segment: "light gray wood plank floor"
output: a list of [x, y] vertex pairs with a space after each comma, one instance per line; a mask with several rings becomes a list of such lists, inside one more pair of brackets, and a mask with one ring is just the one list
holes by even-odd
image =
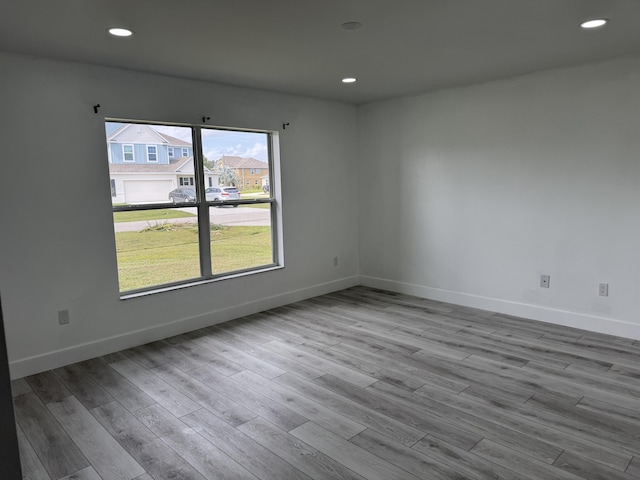
[[91, 480], [123, 479], [374, 480], [520, 480], [640, 480], [640, 340], [616, 337], [363, 287], [356, 287], [13, 381], [13, 389], [24, 478], [40, 480], [84, 479]]

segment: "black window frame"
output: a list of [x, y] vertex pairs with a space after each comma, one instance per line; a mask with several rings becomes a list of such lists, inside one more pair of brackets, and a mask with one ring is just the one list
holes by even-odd
[[[115, 118], [107, 117], [105, 123], [112, 122], [147, 125], [187, 127], [191, 129], [195, 185], [179, 185], [175, 188], [189, 187], [196, 190], [196, 202], [128, 204], [116, 204], [112, 206], [113, 213], [173, 208], [196, 207], [198, 211], [197, 221], [199, 234], [200, 266], [200, 277], [192, 278], [130, 290], [120, 291], [120, 299], [134, 298], [141, 295], [157, 293], [209, 282], [234, 278], [242, 275], [259, 273], [284, 267], [282, 255], [280, 235], [282, 231], [281, 219], [278, 214], [279, 206], [273, 189], [267, 198], [242, 198], [230, 200], [207, 201], [205, 192], [207, 188], [201, 134], [202, 130], [221, 130], [239, 132], [261, 133], [266, 135], [268, 148], [269, 184], [273, 184], [276, 180], [273, 175], [275, 163], [280, 160], [275, 158], [274, 137], [278, 132], [268, 130], [246, 129], [217, 126], [206, 126], [194, 124], [184, 124]], [[267, 264], [215, 274], [212, 271], [210, 244], [210, 217], [208, 213], [210, 207], [230, 205], [234, 206], [270, 204], [270, 225], [272, 262]]]

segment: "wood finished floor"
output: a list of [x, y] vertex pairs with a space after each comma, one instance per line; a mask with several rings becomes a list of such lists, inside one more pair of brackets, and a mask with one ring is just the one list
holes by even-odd
[[362, 287], [358, 287], [14, 381], [13, 389], [24, 478], [96, 480], [241, 479], [287, 480], [318, 479], [369, 480], [452, 479], [611, 480], [640, 478], [640, 342], [562, 327]]

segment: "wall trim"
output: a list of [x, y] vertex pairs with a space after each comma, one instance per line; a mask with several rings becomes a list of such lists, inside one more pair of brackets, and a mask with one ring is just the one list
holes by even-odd
[[602, 317], [564, 310], [488, 297], [401, 282], [369, 276], [360, 276], [360, 284], [364, 286], [386, 290], [454, 304], [516, 316], [553, 324], [577, 328], [600, 333], [640, 340], [640, 325], [617, 319]]
[[351, 276], [301, 289], [291, 291], [241, 304], [215, 310], [196, 316], [181, 319], [163, 324], [77, 345], [47, 353], [17, 360], [10, 362], [11, 379], [15, 379], [115, 352], [154, 341], [206, 327], [281, 306], [318, 296], [349, 288], [359, 284], [359, 276]]

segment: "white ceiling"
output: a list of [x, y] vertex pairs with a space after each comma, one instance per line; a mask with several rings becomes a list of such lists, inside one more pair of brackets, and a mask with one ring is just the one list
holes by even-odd
[[[640, 52], [640, 0], [3, 0], [0, 12], [0, 50], [32, 54], [305, 95], [360, 104], [375, 100], [520, 74], [553, 67], [583, 63]], [[605, 16], [612, 21], [606, 28], [584, 32], [577, 25], [586, 19]], [[128, 39], [113, 38], [105, 32], [109, 26], [127, 26], [137, 33]], [[363, 29], [346, 32], [340, 24], [350, 21], [363, 22]], [[358, 83], [344, 86], [339, 80], [345, 76], [357, 76]]]

